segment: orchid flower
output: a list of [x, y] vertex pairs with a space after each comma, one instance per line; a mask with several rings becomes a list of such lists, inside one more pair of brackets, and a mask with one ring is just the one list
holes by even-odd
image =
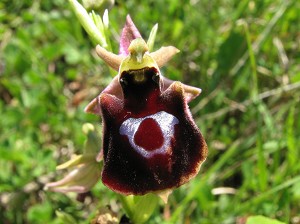
[[103, 168], [101, 178], [104, 185], [116, 192], [126, 195], [143, 195], [151, 192], [159, 194], [168, 193], [195, 177], [207, 156], [207, 146], [201, 133], [194, 121], [187, 104], [201, 93], [201, 89], [185, 85], [180, 82], [167, 79], [161, 74], [160, 70], [179, 50], [171, 46], [161, 48], [154, 52], [149, 52], [149, 48], [129, 16], [127, 16], [126, 23], [123, 29], [120, 42], [120, 50], [118, 55], [108, 51], [97, 44], [96, 53], [113, 69], [119, 72], [107, 87], [85, 108], [86, 112], [101, 116], [103, 124]]

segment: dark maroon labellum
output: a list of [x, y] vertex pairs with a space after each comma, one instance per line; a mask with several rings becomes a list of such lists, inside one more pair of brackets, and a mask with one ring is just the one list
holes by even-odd
[[120, 75], [118, 84], [115, 78], [108, 88], [101, 93], [99, 97], [88, 106], [87, 111], [102, 114], [104, 130], [103, 143], [104, 165], [102, 175], [102, 180], [105, 185], [113, 190], [123, 194], [145, 194], [149, 192], [158, 192], [175, 188], [187, 182], [198, 173], [201, 164], [207, 156], [207, 146], [198, 128], [194, 122], [188, 107], [183, 83], [173, 81], [172, 84], [165, 82], [158, 69], [153, 67], [147, 67], [143, 69], [123, 71]]

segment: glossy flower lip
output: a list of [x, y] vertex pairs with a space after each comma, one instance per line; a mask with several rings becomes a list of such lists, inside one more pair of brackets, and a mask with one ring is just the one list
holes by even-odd
[[[198, 172], [201, 165], [207, 156], [207, 146], [201, 133], [194, 121], [188, 106], [189, 102], [200, 94], [201, 89], [185, 85], [180, 82], [170, 80], [161, 75], [160, 69], [174, 54], [173, 47], [167, 47], [152, 53], [148, 52], [148, 48], [145, 42], [140, 36], [131, 19], [127, 17], [127, 21], [122, 33], [120, 55], [105, 52], [101, 47], [97, 47], [97, 54], [119, 73], [112, 81], [86, 108], [86, 112], [93, 113], [101, 116], [103, 123], [103, 154], [104, 164], [102, 174], [102, 182], [112, 190], [125, 195], [131, 194], [142, 195], [151, 192], [169, 192], [192, 179]], [[131, 41], [128, 47], [128, 40]]]

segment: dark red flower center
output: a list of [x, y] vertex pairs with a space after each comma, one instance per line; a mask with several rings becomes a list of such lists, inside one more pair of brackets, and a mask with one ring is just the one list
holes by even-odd
[[163, 145], [164, 141], [163, 133], [162, 133], [161, 129], [158, 124], [155, 120], [151, 118], [146, 118], [148, 119], [143, 120], [134, 136], [134, 140], [135, 144], [143, 148], [148, 151], [151, 151], [159, 148]]

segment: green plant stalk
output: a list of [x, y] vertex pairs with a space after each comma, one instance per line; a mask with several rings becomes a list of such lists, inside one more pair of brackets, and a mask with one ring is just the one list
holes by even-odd
[[102, 47], [107, 48], [108, 45], [106, 41], [105, 37], [97, 27], [92, 19], [82, 5], [75, 0], [69, 0], [71, 7], [79, 21], [83, 27], [89, 35], [93, 41], [101, 45]]
[[233, 15], [232, 21], [235, 21], [239, 19], [244, 11], [248, 9], [247, 8], [249, 4], [249, 0], [243, 0], [241, 1], [240, 1]]
[[258, 97], [258, 87], [257, 68], [255, 56], [252, 45], [251, 40], [248, 24], [244, 21], [243, 25], [246, 37], [247, 44], [249, 55], [250, 63], [252, 78], [252, 87], [250, 91], [252, 99], [256, 108], [256, 112], [257, 124], [257, 140], [256, 144], [258, 157], [258, 163], [257, 161], [258, 169], [258, 179], [260, 188], [263, 192], [266, 189], [267, 185], [267, 167], [266, 160], [264, 156], [263, 148], [262, 129], [263, 124], [262, 119], [262, 114], [260, 113], [263, 109], [263, 106], [261, 101]]
[[[267, 166], [265, 156], [264, 157], [263, 141], [262, 134], [263, 136], [262, 129], [263, 123], [262, 118], [259, 112], [260, 111], [256, 111], [257, 123], [257, 137], [256, 146], [258, 155], [258, 159], [257, 163], [258, 167], [258, 176], [259, 186], [261, 191], [265, 191], [267, 188]], [[258, 107], [260, 106], [259, 104]]]
[[[103, 48], [105, 48], [109, 51], [112, 52], [112, 48], [109, 36], [108, 21], [109, 21], [108, 16], [108, 11], [106, 10], [103, 16], [103, 21], [100, 16], [93, 11], [89, 14], [90, 18], [91, 18], [98, 29], [103, 35], [105, 39], [106, 45], [107, 46]], [[116, 71], [109, 67], [109, 72], [111, 77], [113, 77], [116, 75]], [[105, 24], [104, 22], [105, 20]]]
[[153, 194], [150, 194], [152, 193], [141, 196], [137, 196], [131, 195], [127, 196], [119, 195], [119, 198], [121, 202], [126, 214], [133, 223], [137, 223], [141, 224], [146, 222], [151, 216], [155, 210], [157, 208], [159, 199], [157, 195]]
[[150, 193], [143, 196], [134, 196], [135, 207], [134, 208], [132, 219], [133, 223], [144, 223], [148, 220], [155, 210], [158, 204], [158, 196]]
[[252, 72], [252, 82], [251, 95], [252, 99], [256, 104], [258, 100], [258, 92], [257, 75], [257, 68], [256, 64], [255, 55], [252, 46], [250, 34], [248, 24], [245, 22], [243, 22], [243, 25], [246, 37], [247, 44], [250, 61], [250, 64]]
[[294, 131], [294, 126], [295, 120], [294, 122], [295, 112], [295, 102], [291, 107], [289, 111], [288, 117], [286, 123], [286, 129], [287, 129], [286, 134], [288, 153], [288, 159], [289, 169], [291, 169], [293, 174], [298, 168], [298, 167], [296, 164], [298, 156], [298, 151], [296, 145], [296, 141]]
[[126, 196], [119, 194], [118, 193], [118, 197], [126, 214], [128, 217], [132, 217], [133, 216], [132, 211], [131, 207], [132, 208], [134, 204], [133, 197], [132, 195]]
[[[109, 31], [108, 27], [109, 21], [108, 17], [108, 13], [107, 9], [104, 13], [103, 18], [103, 22], [100, 16], [93, 11], [92, 12], [88, 14], [87, 12], [82, 5], [75, 0], [69, 0], [71, 7], [82, 26], [88, 34], [90, 36], [91, 40], [97, 44], [98, 44], [109, 51], [112, 51], [112, 47], [111, 44], [109, 36], [108, 38]], [[114, 77], [116, 73], [113, 69], [109, 68], [109, 72], [111, 77]]]

